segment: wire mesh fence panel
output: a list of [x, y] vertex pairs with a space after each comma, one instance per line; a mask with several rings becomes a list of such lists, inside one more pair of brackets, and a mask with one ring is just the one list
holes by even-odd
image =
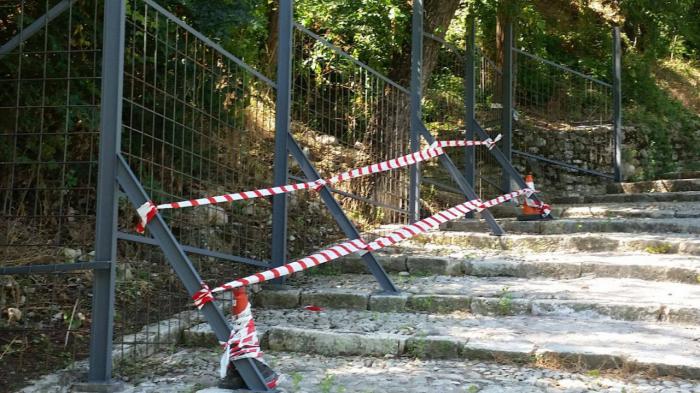
[[[292, 106], [293, 134], [323, 178], [352, 168], [375, 163], [398, 157], [409, 152], [409, 98], [406, 90], [385, 78], [306, 29], [297, 25], [294, 32], [293, 77]], [[400, 169], [336, 184], [332, 187], [340, 192], [334, 193], [347, 214], [363, 227], [368, 227], [374, 224], [407, 222], [408, 190], [408, 169]], [[304, 178], [297, 167], [292, 166], [292, 174], [299, 178]], [[293, 244], [294, 249], [312, 251], [309, 247]], [[305, 217], [315, 214], [308, 210], [297, 213]], [[339, 234], [328, 233], [326, 239], [340, 238]]]
[[[466, 53], [464, 49], [460, 49], [438, 37], [425, 34], [424, 39], [425, 52], [433, 51], [437, 52], [436, 60], [423, 69], [426, 80], [423, 92], [423, 100], [422, 110], [423, 120], [426, 126], [437, 140], [463, 140], [465, 136], [465, 120], [466, 116], [465, 97], [465, 89]], [[424, 164], [422, 168], [421, 201], [423, 210], [432, 213], [451, 207], [464, 201], [464, 197], [450, 173], [441, 165], [439, 160], [435, 159]], [[464, 174], [466, 163], [465, 148], [447, 148], [446, 152], [460, 171]]]
[[[142, 245], [126, 241], [119, 241], [120, 256], [117, 268], [115, 316], [115, 338], [114, 345], [115, 375], [128, 375], [135, 371], [132, 366], [157, 351], [168, 351], [180, 344], [191, 344], [181, 335], [184, 330], [205, 322], [200, 312], [194, 307], [191, 299], [178, 277], [172, 273], [169, 265], [158, 246]], [[239, 264], [205, 256], [190, 255], [190, 259], [202, 279], [212, 287], [258, 270], [252, 267], [244, 267]], [[224, 293], [216, 296], [219, 305], [227, 314], [231, 306], [230, 293]]]
[[[466, 95], [471, 81], [466, 79], [466, 67], [468, 59], [466, 49], [459, 48], [437, 37], [426, 35], [424, 39], [427, 45], [435, 46], [438, 54], [434, 65], [430, 68], [423, 94], [423, 117], [426, 124], [437, 139], [465, 139]], [[500, 133], [502, 105], [500, 103], [501, 74], [498, 66], [475, 47], [474, 56], [474, 107], [476, 120], [493, 139]], [[463, 198], [451, 176], [436, 161], [426, 165], [422, 196], [426, 205], [435, 204], [431, 208], [451, 206]], [[489, 199], [501, 194], [499, 183], [501, 175], [501, 167], [486, 148], [473, 148], [475, 156], [475, 180], [474, 189], [482, 199]], [[466, 158], [465, 149], [449, 149], [448, 154], [463, 173], [466, 169]]]
[[[271, 83], [185, 24], [176, 16], [149, 1], [131, 0], [127, 2], [125, 45], [123, 115], [121, 151], [151, 199], [157, 204], [187, 200], [267, 187], [272, 184], [274, 139], [275, 97]], [[119, 373], [128, 373], [130, 361], [178, 343], [182, 330], [202, 321], [186, 291], [158, 247], [120, 240], [116, 290], [115, 345]], [[257, 199], [160, 211], [179, 243], [202, 252], [218, 253], [222, 258], [188, 254], [201, 278], [214, 286], [260, 269], [233, 262], [230, 258], [241, 257], [264, 263], [270, 259], [272, 209], [269, 199]], [[132, 232], [134, 211], [124, 199], [120, 205], [120, 231]]]
[[36, 275], [0, 276], [0, 287], [3, 292], [2, 298], [10, 307], [5, 308], [0, 327], [0, 362], [2, 369], [0, 376], [0, 389], [11, 392], [22, 387], [27, 381], [59, 369], [74, 367], [80, 365], [74, 361], [88, 358], [90, 333], [91, 313], [92, 271], [83, 271]]
[[[57, 270], [78, 262], [89, 262], [92, 258], [94, 240], [99, 104], [102, 10], [101, 1], [42, 1], [4, 1], [0, 3], [0, 164], [0, 268], [17, 268], [40, 265], [57, 265], [48, 269]], [[0, 375], [0, 386], [9, 390], [46, 371], [68, 366], [74, 359], [86, 357], [89, 337], [91, 297], [91, 271], [78, 271], [69, 273], [0, 275], [0, 361], [3, 371]], [[42, 17], [52, 10], [63, 10], [50, 19]]]
[[[269, 186], [272, 182], [272, 147], [274, 143], [274, 95], [270, 86], [193, 31], [178, 23], [177, 19], [161, 12], [148, 1], [128, 1], [125, 48], [124, 93], [122, 152], [155, 203], [180, 201]], [[180, 244], [260, 260], [270, 259], [271, 204], [265, 198], [255, 200], [190, 208], [161, 211]]]
[[[474, 52], [475, 74], [475, 119], [492, 139], [502, 132], [502, 116], [503, 112], [502, 97], [502, 73], [500, 67], [479, 48], [475, 48]], [[503, 172], [501, 167], [490, 152], [485, 149], [477, 149], [475, 157], [476, 188], [477, 192], [482, 199], [490, 199], [503, 194], [500, 183]]]
[[[523, 51], [514, 49], [516, 59], [515, 84], [515, 105], [517, 113], [514, 132], [514, 148], [550, 159], [560, 161], [582, 168], [609, 174], [613, 172], [614, 136], [612, 124], [612, 87], [607, 83], [545, 60]], [[578, 143], [580, 139], [588, 140], [585, 144]]]

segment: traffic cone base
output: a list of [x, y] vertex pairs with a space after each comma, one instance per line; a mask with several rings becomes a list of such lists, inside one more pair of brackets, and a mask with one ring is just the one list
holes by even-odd
[[[551, 220], [554, 218], [545, 210], [543, 214], [543, 207], [549, 207], [527, 196], [522, 206], [522, 214], [517, 216], [517, 221], [528, 221]], [[528, 188], [535, 190], [534, 179], [532, 175], [528, 174], [524, 179]]]

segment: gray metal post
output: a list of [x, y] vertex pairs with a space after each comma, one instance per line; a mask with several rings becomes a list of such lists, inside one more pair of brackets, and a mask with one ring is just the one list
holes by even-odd
[[97, 193], [96, 220], [95, 262], [109, 262], [109, 268], [94, 270], [93, 294], [92, 307], [88, 383], [110, 384], [112, 369], [112, 345], [116, 268], [117, 218], [118, 214], [117, 193], [117, 154], [120, 150], [120, 136], [122, 124], [122, 106], [125, 16], [125, 0], [114, 0], [104, 2], [104, 25], [102, 59], [102, 74], [99, 155]]
[[[274, 186], [281, 186], [288, 183], [288, 159], [287, 136], [290, 130], [291, 113], [291, 90], [293, 23], [293, 0], [280, 0], [278, 45], [277, 56], [277, 74], [275, 136], [274, 181]], [[288, 214], [286, 193], [273, 196], [272, 212], [273, 216], [272, 231], [272, 264], [277, 267], [287, 263], [287, 226]], [[275, 282], [280, 283], [284, 281], [283, 277]]]
[[621, 78], [621, 48], [620, 31], [619, 27], [613, 27], [613, 60], [612, 64], [613, 70], [613, 120], [614, 142], [614, 178], [617, 183], [623, 181], [622, 164], [622, 145], [623, 141], [622, 120], [622, 101]]
[[[423, 0], [413, 0], [412, 34], [410, 97], [410, 137], [411, 151], [416, 153], [420, 148], [420, 144], [419, 127], [422, 120], [421, 111], [421, 83], [423, 51]], [[420, 219], [420, 166], [417, 164], [410, 167], [409, 174], [409, 203], [410, 221], [414, 222]]]
[[[359, 232], [344, 212], [337, 201], [330, 192], [327, 186], [323, 186], [319, 191], [320, 196], [324, 202], [338, 225], [348, 238], [352, 240], [362, 238]], [[362, 255], [363, 260], [367, 266], [370, 272], [375, 278], [381, 287], [383, 292], [389, 294], [395, 294], [399, 292], [398, 290], [376, 259], [372, 253], [368, 252]], [[290, 153], [300, 166], [306, 177], [310, 181], [315, 181], [321, 178], [319, 174], [304, 153], [292, 135], [288, 134], [288, 145]]]
[[[161, 216], [157, 215], [149, 224], [148, 229], [167, 260], [183, 284], [189, 295], [193, 295], [201, 288], [202, 280], [193, 265]], [[117, 170], [117, 177], [119, 184], [135, 208], [140, 206], [148, 200], [148, 196], [143, 188], [123, 157], [119, 154]], [[274, 391], [267, 388], [263, 377], [252, 359], [239, 359], [233, 363], [251, 392]], [[217, 338], [221, 342], [228, 340], [231, 329], [222, 312], [214, 302], [206, 303], [201, 311]]]
[[[464, 85], [465, 121], [465, 140], [474, 140], [475, 135], [472, 123], [475, 118], [475, 44], [475, 20], [473, 16], [464, 23], [470, 23], [471, 27], [466, 29], [466, 48]], [[465, 147], [465, 178], [468, 183], [473, 189], [475, 184], [475, 148]], [[467, 213], [467, 218], [473, 218], [474, 212]]]
[[[467, 182], [457, 166], [453, 163], [448, 154], [442, 154], [439, 157], [443, 165], [448, 171], [457, 184], [462, 193], [470, 200], [477, 199], [478, 197], [474, 190]], [[505, 234], [504, 230], [500, 226], [488, 209], [481, 211], [480, 213], [481, 217], [485, 220], [491, 229], [493, 235], [498, 236]], [[435, 138], [430, 133], [426, 127], [421, 122], [421, 127], [419, 131], [421, 135], [430, 144], [435, 143]], [[475, 125], [475, 130], [480, 131]]]
[[[506, 24], [505, 37], [503, 49], [502, 90], [502, 131], [503, 138], [500, 144], [503, 153], [508, 163], [512, 163], [512, 153], [513, 109], [513, 24], [510, 22]], [[502, 192], [507, 193], [511, 191], [511, 177], [505, 170], [502, 174], [501, 188]]]

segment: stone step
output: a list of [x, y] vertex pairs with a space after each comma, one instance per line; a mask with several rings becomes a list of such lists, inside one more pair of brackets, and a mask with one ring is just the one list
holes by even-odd
[[265, 289], [254, 295], [254, 305], [263, 308], [298, 308], [305, 305], [313, 305], [325, 308], [367, 310], [382, 312], [418, 312], [449, 313], [457, 311], [470, 312], [475, 315], [576, 315], [582, 318], [610, 318], [619, 320], [675, 323], [682, 324], [700, 324], [700, 286], [695, 285], [637, 280], [587, 277], [561, 280], [511, 278], [507, 277], [439, 276], [392, 276], [401, 294], [391, 296], [376, 292], [378, 286], [365, 275], [342, 275], [338, 276], [307, 276], [290, 280], [286, 289]]
[[[647, 393], [669, 392], [686, 393], [700, 392], [700, 382], [666, 377], [657, 379], [639, 374], [618, 376], [613, 373], [598, 372], [582, 373], [574, 371], [539, 369], [537, 362], [525, 365], [505, 364], [475, 360], [461, 360], [421, 359], [406, 357], [329, 356], [288, 352], [268, 352], [264, 354], [267, 361], [273, 363], [276, 371], [290, 376], [281, 379], [280, 388], [283, 392], [330, 393], [427, 393], [577, 393], [592, 392], [618, 393], [622, 392]], [[232, 393], [211, 388], [196, 393]], [[217, 358], [210, 355], [204, 358], [215, 363]]]
[[[616, 218], [620, 217], [627, 218], [661, 218], [665, 219], [676, 218], [700, 218], [700, 203], [696, 202], [639, 202], [635, 203], [603, 203], [579, 205], [552, 205], [552, 214], [558, 218]], [[489, 209], [496, 218], [513, 218], [520, 214], [520, 209], [509, 206], [499, 205]]]
[[[561, 234], [582, 233], [603, 233], [614, 232], [621, 233], [625, 232], [636, 233], [677, 233], [700, 234], [700, 219], [692, 218], [657, 219], [647, 218], [610, 218], [602, 219], [598, 218], [580, 219], [559, 219], [547, 221], [519, 221], [512, 219], [500, 219], [499, 222], [504, 230], [509, 233]], [[444, 231], [479, 232], [488, 232], [489, 227], [485, 221], [472, 219], [466, 220], [449, 221], [439, 227]]]
[[408, 241], [401, 242], [401, 246], [412, 248], [425, 245], [447, 245], [470, 249], [505, 250], [516, 250], [520, 252], [597, 252], [643, 252], [651, 254], [679, 254], [700, 256], [700, 240], [697, 235], [679, 234], [672, 234], [666, 235], [638, 233], [632, 235], [628, 233], [611, 233], [599, 234], [583, 233], [547, 235], [517, 234], [512, 233], [501, 236], [493, 236], [488, 233], [484, 233], [449, 231], [433, 231], [416, 236]]
[[700, 191], [700, 178], [696, 179], [689, 178], [691, 179], [667, 179], [637, 182], [617, 183], [609, 183], [606, 187], [606, 191], [610, 194], [617, 194], [622, 193], [626, 194], [645, 193], [664, 193], [673, 192], [696, 191]]
[[[388, 249], [383, 253], [376, 253], [377, 260], [388, 273], [408, 272], [413, 276], [437, 275], [493, 277], [545, 278], [566, 279], [585, 277], [620, 278], [630, 278], [653, 281], [666, 281], [700, 285], [700, 257], [671, 254], [627, 253], [614, 252], [594, 253], [541, 253], [529, 252], [522, 255], [516, 252], [489, 252], [464, 249], [446, 246], [416, 247], [402, 246]], [[335, 262], [322, 265], [311, 270], [308, 274], [335, 275], [345, 273], [356, 274], [369, 273], [360, 256], [349, 256]]]
[[[466, 313], [439, 314], [360, 311], [354, 310], [326, 310], [322, 312], [313, 312], [302, 309], [290, 310], [256, 309], [254, 315], [264, 348], [274, 351], [287, 351], [318, 354], [328, 356], [405, 356], [436, 359], [477, 359], [500, 362], [535, 363], [557, 368], [573, 365], [579, 369], [598, 370], [607, 369], [648, 372], [657, 375], [674, 375], [692, 379], [700, 379], [700, 328], [693, 326], [676, 326], [644, 322], [630, 322], [603, 320], [580, 320], [572, 317], [548, 316], [476, 317]], [[216, 341], [208, 325], [203, 324], [187, 330], [182, 338], [190, 344], [213, 345]]]
[[700, 191], [688, 191], [686, 192], [664, 192], [650, 193], [610, 194], [582, 196], [557, 197], [544, 201], [553, 205], [562, 204], [617, 203], [644, 202], [700, 202]]

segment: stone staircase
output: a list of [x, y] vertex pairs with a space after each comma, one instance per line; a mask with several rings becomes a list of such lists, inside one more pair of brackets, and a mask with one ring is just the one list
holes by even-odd
[[[493, 210], [509, 234], [500, 238], [489, 235], [483, 222], [474, 219], [449, 223], [439, 229], [378, 253], [379, 260], [402, 292], [397, 296], [377, 292], [377, 286], [358, 257], [352, 257], [305, 272], [289, 280], [285, 286], [264, 287], [254, 295], [256, 321], [268, 350], [310, 353], [331, 357], [340, 356], [413, 357], [431, 359], [473, 359], [584, 371], [610, 370], [668, 375], [700, 380], [700, 179], [671, 179], [656, 182], [628, 183], [611, 188], [606, 195], [552, 201], [558, 220], [545, 222], [517, 222], [512, 217], [514, 209], [505, 206]], [[206, 324], [186, 330], [185, 338], [191, 342], [215, 342]], [[322, 312], [306, 311], [305, 305], [321, 306]]]

